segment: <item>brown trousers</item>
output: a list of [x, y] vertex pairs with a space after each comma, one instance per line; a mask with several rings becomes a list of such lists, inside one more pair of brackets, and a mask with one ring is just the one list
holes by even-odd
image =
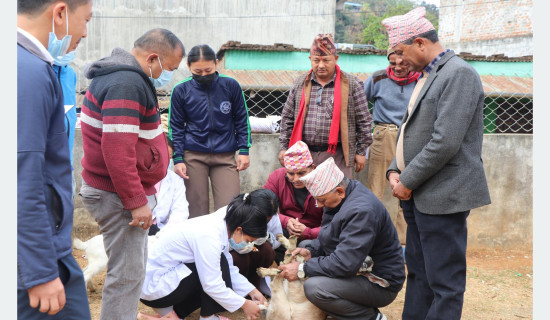
[[350, 166], [346, 166], [346, 161], [341, 146], [337, 146], [335, 154], [328, 153], [326, 150], [317, 152], [310, 150], [313, 162], [316, 166], [320, 165], [323, 162], [330, 157], [333, 157], [336, 165], [344, 174], [348, 179], [353, 179], [353, 173], [354, 167]]
[[219, 153], [206, 153], [191, 151], [185, 151], [184, 156], [184, 162], [187, 168], [187, 174], [190, 178], [184, 180], [186, 189], [186, 195], [189, 206], [189, 218], [196, 217], [210, 213], [209, 206], [210, 202], [209, 195], [209, 179], [211, 184], [214, 203], [214, 211], [229, 204], [232, 199], [240, 193], [240, 182], [235, 159], [235, 152]]
[[[389, 183], [386, 178], [386, 172], [390, 164], [395, 157], [397, 133], [398, 129], [395, 125], [388, 126], [383, 124], [379, 124], [375, 126], [373, 133], [373, 142], [369, 149], [367, 176], [367, 188], [371, 190], [380, 201], [382, 199], [387, 188], [391, 194]], [[403, 211], [399, 203], [399, 199], [394, 198], [397, 208], [397, 214], [390, 213], [391, 219], [397, 230], [399, 240], [402, 245], [406, 245], [406, 230], [407, 226], [403, 215]]]

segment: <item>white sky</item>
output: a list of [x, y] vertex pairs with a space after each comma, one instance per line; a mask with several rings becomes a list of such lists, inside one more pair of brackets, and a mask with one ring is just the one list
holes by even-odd
[[[431, 4], [435, 4], [438, 8], [440, 5], [440, 0], [424, 0], [426, 3]], [[422, 0], [417, 0], [415, 1], [419, 4], [422, 3]]]

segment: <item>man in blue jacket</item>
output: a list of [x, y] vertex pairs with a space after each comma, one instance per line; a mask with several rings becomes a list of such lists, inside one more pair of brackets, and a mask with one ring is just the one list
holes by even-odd
[[61, 89], [52, 66], [53, 59], [75, 49], [81, 39], [87, 35], [86, 24], [91, 18], [92, 0], [18, 0], [17, 33], [17, 61], [18, 65], [17, 86], [17, 136], [18, 142], [17, 219], [17, 243], [18, 319], [90, 319], [88, 299], [81, 269], [72, 255], [71, 234], [73, 219], [73, 204], [71, 196], [71, 171], [68, 144], [64, 123], [64, 105]]
[[54, 70], [56, 74], [62, 90], [64, 103], [66, 136], [67, 136], [69, 149], [72, 178], [72, 199], [75, 195], [75, 184], [73, 160], [73, 151], [76, 123], [77, 119], [76, 106], [76, 84], [77, 78], [74, 69], [68, 65], [74, 58], [75, 51], [70, 52], [64, 55], [65, 56], [54, 57]]
[[[401, 248], [395, 228], [386, 209], [376, 196], [358, 181], [348, 179], [336, 165], [333, 158], [328, 158], [313, 171], [300, 179], [315, 199], [319, 207], [324, 207], [321, 229], [317, 238], [303, 248], [293, 250], [292, 255], [301, 254], [307, 261], [301, 264], [296, 262], [280, 266], [282, 276], [291, 281], [308, 278], [304, 284], [304, 292], [309, 301], [335, 319], [352, 319], [381, 320], [387, 318], [377, 309], [393, 303], [405, 280], [405, 271]], [[364, 275], [356, 275], [368, 255], [374, 262], [371, 273]]]

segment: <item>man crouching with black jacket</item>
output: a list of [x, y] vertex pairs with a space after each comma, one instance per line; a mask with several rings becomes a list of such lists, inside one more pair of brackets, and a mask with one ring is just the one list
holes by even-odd
[[[315, 305], [336, 319], [387, 319], [378, 309], [392, 303], [405, 282], [405, 270], [401, 246], [394, 226], [386, 209], [376, 196], [358, 181], [347, 179], [335, 164], [333, 158], [329, 158], [310, 173], [300, 179], [316, 200], [318, 207], [325, 207], [319, 236], [304, 248], [297, 248], [292, 252], [293, 256], [300, 253], [307, 261], [301, 265], [297, 262], [280, 266], [282, 276], [291, 281], [308, 278], [304, 284], [304, 290], [307, 298]], [[368, 255], [373, 259], [374, 265], [371, 272], [365, 275], [356, 275]]]

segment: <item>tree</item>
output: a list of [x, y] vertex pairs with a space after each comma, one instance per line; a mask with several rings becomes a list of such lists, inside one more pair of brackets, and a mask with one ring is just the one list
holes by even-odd
[[[408, 0], [389, 0], [385, 1], [373, 0], [367, 0], [363, 6], [363, 16], [362, 20], [364, 27], [362, 33], [362, 43], [371, 44], [380, 49], [388, 49], [389, 43], [386, 29], [381, 22], [386, 18], [397, 15], [402, 15], [419, 6]], [[438, 9], [435, 5], [423, 3], [420, 5], [426, 7], [427, 12], [426, 17], [434, 26], [437, 32], [438, 28]]]

